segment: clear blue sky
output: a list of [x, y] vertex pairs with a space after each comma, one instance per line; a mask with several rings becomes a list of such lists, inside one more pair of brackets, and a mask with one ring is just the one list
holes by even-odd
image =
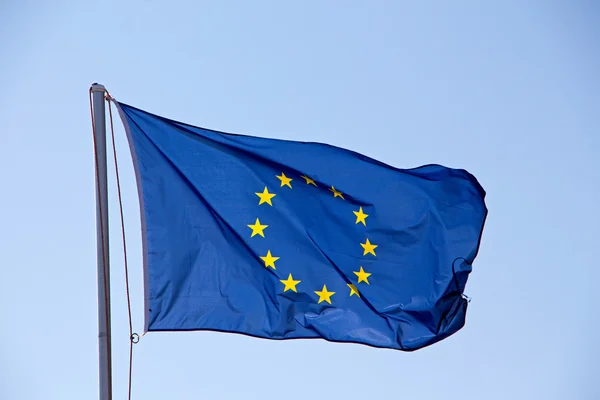
[[[472, 298], [464, 330], [434, 346], [412, 353], [316, 341], [270, 341], [217, 333], [151, 333], [135, 347], [134, 399], [367, 399], [599, 399], [597, 378], [600, 371], [598, 268], [600, 173], [600, 24], [600, 3], [593, 1], [410, 2], [406, 1], [287, 2], [103, 1], [7, 1], [0, 5], [0, 307], [0, 399], [85, 399], [97, 397], [97, 344], [95, 218], [94, 178], [88, 92], [91, 82], [102, 82], [117, 99], [152, 112], [207, 128], [276, 138], [322, 141], [356, 150], [401, 168], [433, 163], [466, 169], [476, 175], [488, 193], [489, 214], [481, 249], [465, 292]], [[126, 397], [128, 333], [115, 185], [111, 174], [114, 367], [115, 399]], [[139, 213], [130, 157], [121, 123], [117, 121], [130, 255], [135, 331], [142, 330], [143, 310]]]

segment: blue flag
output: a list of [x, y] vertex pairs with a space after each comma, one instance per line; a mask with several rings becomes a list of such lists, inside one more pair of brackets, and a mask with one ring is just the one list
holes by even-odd
[[129, 138], [140, 194], [144, 251], [147, 331], [207, 330], [242, 334], [271, 339], [315, 338], [411, 351], [440, 341], [464, 327], [467, 302], [463, 293], [479, 244], [486, 216], [485, 192], [474, 176], [463, 170], [434, 165], [401, 170], [355, 152], [324, 144], [279, 140], [217, 132], [160, 117], [122, 103], [117, 103]]

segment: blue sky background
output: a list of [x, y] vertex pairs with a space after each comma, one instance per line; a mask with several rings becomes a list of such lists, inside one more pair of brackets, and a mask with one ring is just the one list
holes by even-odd
[[[465, 292], [472, 298], [465, 327], [458, 334], [414, 354], [320, 341], [270, 341], [217, 333], [154, 333], [144, 336], [135, 349], [133, 399], [472, 399], [598, 399], [600, 369], [598, 272], [600, 172], [600, 3], [593, 1], [461, 1], [453, 2], [363, 1], [254, 2], [156, 1], [63, 1], [43, 2], [7, 0], [0, 3], [0, 279], [0, 399], [97, 399], [96, 233], [93, 157], [87, 88], [99, 81], [119, 100], [160, 115], [212, 129], [277, 138], [325, 142], [355, 150], [401, 168], [438, 163], [471, 171], [486, 189], [489, 214], [481, 248]], [[111, 168], [111, 205], [114, 383], [115, 399], [126, 398], [128, 334], [118, 213], [113, 172]], [[143, 329], [143, 295], [138, 202], [131, 161], [120, 120], [116, 121], [128, 234], [135, 331]]]

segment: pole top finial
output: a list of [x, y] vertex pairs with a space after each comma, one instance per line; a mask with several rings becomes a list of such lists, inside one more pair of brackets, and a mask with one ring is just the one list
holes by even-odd
[[106, 92], [104, 85], [96, 83], [93, 83], [91, 86], [91, 91], [94, 92]]

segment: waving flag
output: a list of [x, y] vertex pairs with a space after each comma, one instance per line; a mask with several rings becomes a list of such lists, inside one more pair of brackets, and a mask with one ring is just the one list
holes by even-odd
[[411, 351], [439, 341], [463, 328], [467, 306], [463, 293], [479, 244], [486, 216], [485, 192], [474, 177], [466, 171], [431, 165], [410, 169], [395, 168], [352, 151], [324, 144], [288, 141], [222, 133], [166, 119], [122, 103], [117, 103], [129, 137], [140, 193], [145, 257], [146, 331], [209, 330], [243, 334], [270, 339], [320, 338], [338, 342], [348, 342]]

